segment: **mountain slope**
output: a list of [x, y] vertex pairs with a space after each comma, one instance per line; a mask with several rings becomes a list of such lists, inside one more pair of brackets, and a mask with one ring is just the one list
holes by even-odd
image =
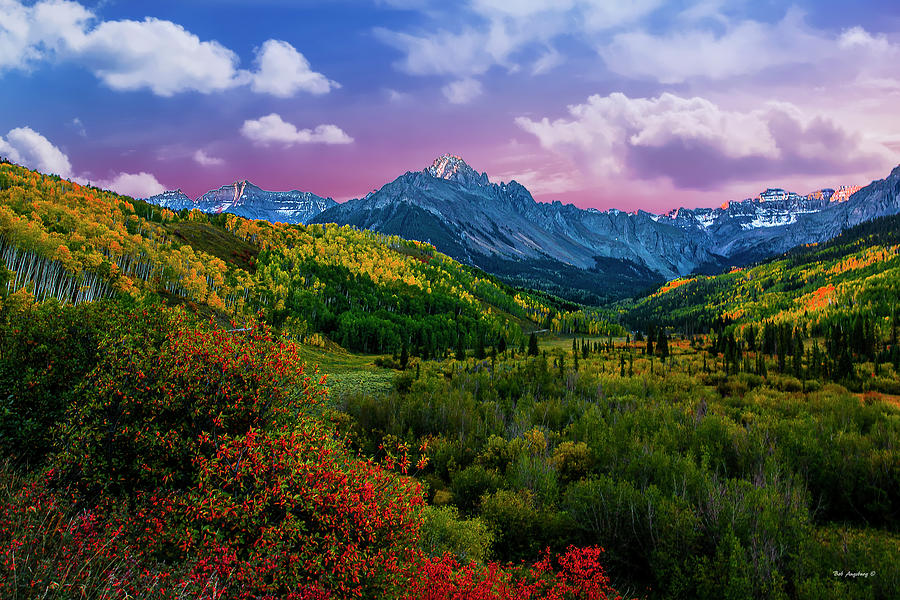
[[682, 278], [671, 281], [655, 293], [636, 302], [627, 313], [633, 325], [652, 322], [703, 331], [718, 323], [730, 322], [755, 323], [770, 319], [822, 328], [823, 324], [838, 318], [847, 318], [862, 314], [882, 320], [896, 316], [900, 295], [900, 214], [864, 222], [848, 229], [826, 243], [798, 247], [779, 257], [746, 269], [735, 269], [726, 274]]
[[536, 202], [526, 188], [516, 182], [492, 184], [485, 173], [478, 173], [457, 156], [444, 155], [421, 172], [408, 172], [365, 197], [334, 206], [313, 217], [313, 222], [346, 224], [430, 242], [456, 259], [476, 265], [512, 281], [564, 293], [568, 287], [582, 290], [579, 296], [605, 300], [630, 295], [663, 280], [703, 270], [721, 271], [724, 266], [743, 264], [778, 254], [798, 245], [826, 241], [854, 224], [882, 215], [900, 212], [900, 170], [895, 170], [889, 178], [861, 189], [821, 190], [805, 197], [778, 189], [765, 190], [758, 198], [728, 204], [718, 209], [679, 209], [665, 215], [635, 212], [583, 210], [571, 205]]
[[323, 198], [312, 193], [295, 190], [289, 191], [266, 191], [245, 180], [209, 191], [193, 201], [180, 190], [168, 191], [146, 199], [149, 203], [175, 211], [196, 209], [203, 212], [217, 214], [225, 212], [248, 218], [295, 224], [308, 222], [314, 216], [337, 203], [332, 198]]
[[431, 356], [461, 345], [495, 344], [501, 337], [509, 343], [522, 342], [522, 324], [536, 328], [558, 314], [550, 303], [526, 292], [517, 291], [438, 252], [430, 245], [349, 227], [276, 224], [242, 218], [229, 214], [207, 215], [193, 211], [182, 216], [171, 210], [28, 170], [8, 163], [0, 163], [0, 282], [6, 294], [26, 292], [39, 301], [54, 297], [63, 303], [79, 303], [112, 296], [157, 297], [200, 307], [207, 313], [241, 319], [261, 314], [268, 322], [301, 339], [321, 341], [323, 334], [349, 348], [369, 352], [394, 352], [407, 345], [410, 352]]

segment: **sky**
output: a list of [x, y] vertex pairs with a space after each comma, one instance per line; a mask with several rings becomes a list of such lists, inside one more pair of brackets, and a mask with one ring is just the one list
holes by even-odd
[[570, 202], [584, 208], [665, 211], [678, 207], [712, 206], [753, 196], [770, 186], [803, 193], [884, 178], [900, 161], [900, 5], [894, 0], [719, 1], [605, 0], [81, 0], [0, 0], [0, 155], [30, 167], [142, 197], [178, 187], [193, 198], [206, 191], [244, 178], [270, 190], [298, 189], [341, 200], [360, 197], [410, 170], [422, 170], [443, 153], [457, 154], [496, 182], [516, 179], [539, 200]]

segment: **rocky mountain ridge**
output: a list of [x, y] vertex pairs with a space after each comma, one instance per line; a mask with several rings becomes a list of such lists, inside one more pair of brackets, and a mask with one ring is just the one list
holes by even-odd
[[146, 199], [148, 202], [177, 211], [184, 209], [196, 209], [209, 213], [230, 213], [246, 218], [288, 223], [306, 223], [317, 214], [337, 204], [333, 199], [321, 197], [311, 193], [297, 190], [285, 191], [266, 191], [246, 180], [242, 180], [207, 192], [193, 201], [180, 190], [168, 191]]
[[177, 189], [147, 200], [173, 209], [198, 208], [207, 212], [232, 212], [249, 218], [300, 223], [337, 223], [428, 242], [450, 256], [506, 278], [513, 283], [541, 288], [584, 301], [602, 301], [630, 294], [667, 279], [696, 272], [713, 272], [777, 255], [799, 245], [827, 241], [849, 227], [882, 215], [900, 213], [900, 166], [889, 177], [862, 188], [855, 186], [821, 190], [805, 195], [770, 187], [754, 198], [726, 203], [717, 208], [680, 208], [661, 215], [640, 211], [582, 209], [570, 204], [537, 202], [518, 181], [492, 183], [486, 173], [476, 171], [458, 156], [446, 154], [421, 171], [409, 171], [366, 196], [340, 204], [305, 192], [266, 192], [245, 180], [208, 192], [193, 202]]

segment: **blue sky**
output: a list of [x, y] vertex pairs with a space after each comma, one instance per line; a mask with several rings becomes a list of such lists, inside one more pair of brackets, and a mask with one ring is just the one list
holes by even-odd
[[214, 0], [84, 2], [0, 0], [0, 156], [139, 196], [178, 186], [192, 196], [241, 178], [270, 189], [303, 189], [342, 200], [364, 194], [408, 170], [421, 169], [445, 151], [459, 155], [495, 180], [517, 179], [539, 198], [595, 207], [663, 211], [680, 206], [714, 205], [750, 196], [771, 185], [804, 192], [883, 177], [900, 159], [900, 9], [895, 2], [722, 2], [711, 0], [609, 2], [597, 0], [473, 0], [452, 3], [424, 0], [266, 1]]

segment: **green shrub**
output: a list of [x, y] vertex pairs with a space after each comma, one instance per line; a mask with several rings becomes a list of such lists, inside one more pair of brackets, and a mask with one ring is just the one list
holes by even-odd
[[439, 557], [446, 553], [450, 553], [462, 564], [474, 561], [481, 563], [486, 562], [489, 558], [494, 539], [493, 533], [480, 518], [460, 519], [457, 509], [452, 506], [429, 506], [422, 511], [423, 523], [420, 533], [420, 548], [430, 556]]

